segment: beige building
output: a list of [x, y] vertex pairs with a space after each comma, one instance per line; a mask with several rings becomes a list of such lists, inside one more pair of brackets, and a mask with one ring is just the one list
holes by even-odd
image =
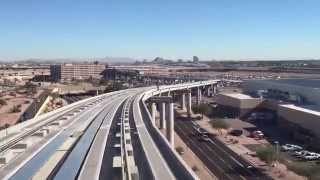
[[231, 113], [228, 115], [235, 116], [241, 116], [245, 115], [262, 103], [262, 100], [259, 98], [254, 98], [250, 96], [244, 94], [238, 93], [221, 93], [217, 95], [216, 99], [216, 103], [225, 111]]
[[59, 81], [78, 80], [83, 80], [91, 78], [96, 79], [102, 78], [101, 77], [101, 73], [105, 70], [106, 66], [107, 65], [99, 64], [63, 64], [59, 65], [54, 65], [50, 66], [50, 70], [52, 79], [55, 81]]
[[290, 104], [286, 104], [288, 105], [279, 105], [277, 115], [278, 113], [278, 124], [280, 127], [284, 127], [283, 130], [287, 131], [287, 133], [295, 139], [301, 141], [301, 142], [306, 144], [317, 148], [320, 149], [320, 112], [307, 109]]
[[[268, 110], [272, 112], [277, 116], [276, 120], [276, 124], [281, 130], [287, 134], [293, 139], [299, 141], [307, 147], [312, 147], [320, 150], [320, 112], [296, 106], [292, 104], [284, 104], [284, 102], [275, 100], [255, 98], [242, 94], [236, 93], [222, 93], [217, 95], [216, 100], [218, 107], [220, 113], [226, 113], [222, 115], [230, 117], [245, 117], [253, 112], [256, 112], [260, 110]], [[267, 119], [265, 119], [264, 123], [268, 123]]]

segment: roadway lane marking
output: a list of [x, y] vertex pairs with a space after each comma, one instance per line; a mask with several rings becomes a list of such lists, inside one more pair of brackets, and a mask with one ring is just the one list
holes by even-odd
[[230, 158], [236, 162], [239, 166], [243, 167], [245, 166], [233, 157], [231, 155]]
[[212, 139], [209, 139], [209, 142], [213, 144], [213, 145], [217, 147], [223, 152], [231, 158], [229, 159], [231, 159], [236, 163], [242, 167], [244, 167], [244, 165], [237, 160], [230, 154], [228, 153], [219, 146], [214, 142], [213, 141]]

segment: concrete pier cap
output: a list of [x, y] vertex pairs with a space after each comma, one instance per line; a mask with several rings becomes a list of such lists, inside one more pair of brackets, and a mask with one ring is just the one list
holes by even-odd
[[182, 90], [178, 90], [174, 91], [175, 98], [176, 97], [180, 96], [181, 97], [180, 100], [181, 100], [180, 102], [180, 106], [182, 110], [186, 110], [186, 94], [187, 96], [190, 91], [191, 90], [186, 89], [180, 89]]
[[[153, 104], [150, 106], [154, 106], [154, 104], [159, 104], [161, 105], [160, 112], [160, 129], [164, 128], [165, 126], [166, 130], [166, 135], [169, 142], [173, 147], [174, 143], [174, 105], [173, 98], [170, 96], [163, 96], [159, 97], [153, 97], [149, 98], [148, 102]], [[151, 108], [152, 119], [154, 122], [155, 118], [155, 112], [156, 108]]]

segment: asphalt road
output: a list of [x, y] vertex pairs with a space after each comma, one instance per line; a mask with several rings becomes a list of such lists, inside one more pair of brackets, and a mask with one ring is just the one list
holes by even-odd
[[183, 117], [176, 117], [175, 126], [175, 130], [178, 134], [192, 151], [198, 156], [212, 173], [218, 178], [222, 180], [242, 180], [240, 179], [257, 180], [255, 179], [264, 180], [271, 179], [271, 178], [263, 174], [255, 168], [248, 169], [247, 167], [252, 165], [235, 153], [224, 144], [218, 140], [214, 136], [210, 136], [210, 140], [207, 142], [200, 141], [196, 135], [192, 135], [194, 131], [193, 124], [190, 120], [183, 119]]

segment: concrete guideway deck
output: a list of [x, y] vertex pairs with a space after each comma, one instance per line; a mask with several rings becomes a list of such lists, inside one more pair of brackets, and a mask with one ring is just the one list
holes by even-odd
[[[173, 139], [174, 123], [173, 103], [166, 103], [163, 107], [169, 115], [163, 112], [163, 118], [168, 120], [163, 126], [167, 131], [167, 137], [161, 134], [154, 122], [154, 113], [157, 109], [154, 103], [151, 105], [152, 113], [150, 113], [146, 104], [150, 97], [166, 94], [172, 96], [178, 91], [185, 92], [182, 104], [184, 108], [191, 108], [191, 103], [189, 103], [190, 88], [196, 88], [201, 89], [213, 87], [219, 81], [205, 81], [201, 82], [188, 83], [156, 87], [149, 87], [130, 89], [109, 93], [85, 100], [68, 107], [61, 110], [56, 110], [57, 115], [49, 117], [47, 114], [44, 123], [38, 124], [33, 120], [29, 122], [18, 126], [17, 129], [22, 129], [21, 133], [14, 132], [9, 139], [24, 139], [31, 134], [23, 134], [30, 130], [36, 130], [38, 136], [43, 138], [33, 146], [26, 148], [25, 153], [19, 155], [20, 163], [8, 163], [4, 167], [0, 167], [0, 175], [6, 179], [38, 179], [42, 177], [57, 179], [101, 179], [109, 176], [105, 172], [101, 173], [106, 168], [104, 164], [108, 164], [108, 172], [113, 171], [112, 167], [112, 163], [117, 166], [125, 166], [123, 173], [129, 178], [138, 177], [143, 165], [139, 162], [139, 158], [148, 165], [145, 176], [141, 175], [140, 177], [156, 179], [198, 179], [192, 170], [186, 164], [178, 154], [173, 147], [174, 137]], [[110, 135], [110, 131], [114, 132], [112, 128], [118, 128], [118, 124], [119, 112], [123, 108], [122, 122], [122, 133]], [[121, 147], [124, 152], [119, 157], [109, 158], [110, 154], [106, 154], [111, 148], [115, 149]], [[48, 124], [55, 127], [56, 131], [49, 131], [47, 135], [38, 129], [31, 129], [34, 125], [38, 128]], [[116, 143], [112, 138], [119, 139], [119, 136], [123, 138], [122, 143]], [[11, 171], [3, 171], [11, 166]], [[126, 106], [122, 107], [123, 102], [127, 102]], [[215, 91], [212, 89], [207, 91], [209, 93]], [[113, 142], [112, 148], [108, 143]], [[70, 117], [64, 117], [71, 113]], [[106, 160], [111, 162], [104, 162]]]
[[1, 152], [5, 150], [6, 148], [10, 147], [12, 143], [10, 142], [15, 142], [20, 140], [34, 132], [43, 126], [47, 125], [49, 123], [58, 119], [80, 107], [85, 106], [96, 103], [99, 100], [106, 97], [110, 96], [110, 94], [108, 95], [104, 95], [97, 97], [87, 99], [86, 101], [84, 100], [71, 104], [56, 110], [45, 114], [33, 119], [28, 120], [11, 127], [5, 130], [1, 130], [0, 133], [0, 150]]
[[154, 143], [152, 138], [149, 133], [146, 127], [142, 118], [140, 107], [140, 103], [141, 95], [139, 95], [134, 101], [133, 111], [134, 113], [134, 118], [138, 133], [140, 139], [145, 153], [146, 153], [147, 158], [155, 179], [167, 179], [165, 180], [175, 179], [174, 175], [173, 174], [168, 166], [166, 162], [161, 155], [161, 154]]
[[[100, 114], [96, 119], [84, 133], [68, 156], [59, 169], [57, 173], [54, 177], [54, 179], [76, 179], [78, 175], [78, 173], [83, 165], [85, 167], [89, 167], [88, 161], [84, 161], [86, 158], [88, 151], [90, 152], [91, 145], [94, 140], [96, 136], [96, 134], [103, 123], [111, 123], [113, 117], [111, 113], [109, 116], [109, 112], [114, 112], [119, 105], [122, 104], [123, 100], [127, 97], [123, 97], [121, 98], [117, 98], [114, 102], [110, 103], [109, 108], [105, 108], [103, 113]], [[93, 177], [90, 178], [92, 178], [98, 177], [97, 175]], [[89, 170], [91, 169], [86, 169]]]
[[[122, 99], [113, 104], [113, 109], [110, 110], [110, 114], [111, 115], [106, 118], [108, 120], [104, 120], [98, 130], [96, 136], [85, 160], [85, 161], [82, 166], [78, 179], [84, 179], [82, 180], [91, 179], [99, 179], [100, 172], [103, 158], [110, 129], [112, 121], [114, 118], [116, 112], [120, 107], [124, 100], [125, 99]], [[130, 97], [125, 97], [128, 98]]]
[[[85, 113], [77, 118], [71, 123], [67, 126], [64, 127], [56, 137], [52, 138], [49, 143], [45, 144], [42, 148], [39, 148], [37, 152], [33, 155], [33, 157], [26, 162], [21, 164], [21, 166], [16, 173], [12, 174], [11, 172], [12, 177], [8, 176], [12, 179], [19, 179], [23, 177], [32, 177], [56, 150], [67, 138], [77, 133], [81, 135], [82, 132], [95, 118], [104, 108], [105, 107], [110, 105], [111, 104], [107, 104], [101, 107], [102, 103], [98, 105], [93, 107], [91, 113]], [[11, 164], [9, 165], [13, 165], [15, 164]], [[28, 154], [25, 155], [28, 156]]]

